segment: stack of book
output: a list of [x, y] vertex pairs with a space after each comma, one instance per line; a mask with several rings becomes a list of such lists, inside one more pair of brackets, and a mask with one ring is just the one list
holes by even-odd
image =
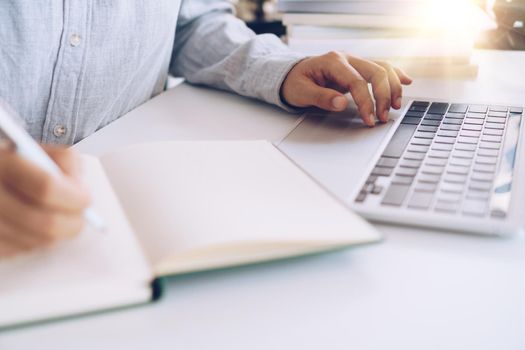
[[470, 61], [475, 39], [480, 30], [489, 27], [492, 23], [479, 7], [466, 0], [407, 0], [401, 1], [391, 0], [279, 0], [278, 8], [283, 14], [283, 22], [287, 29], [287, 42], [292, 49], [310, 55], [315, 55], [335, 50], [374, 60], [386, 60], [405, 70], [412, 75], [430, 77], [436, 76], [473, 77], [477, 76], [478, 66]]

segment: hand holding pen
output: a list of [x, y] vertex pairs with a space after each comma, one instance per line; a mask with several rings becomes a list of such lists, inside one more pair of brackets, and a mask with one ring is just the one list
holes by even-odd
[[62, 238], [73, 237], [81, 231], [86, 221], [98, 229], [103, 229], [104, 223], [90, 207], [90, 197], [88, 191], [81, 183], [78, 158], [73, 151], [64, 148], [50, 147], [43, 149], [21, 128], [14, 123], [7, 110], [0, 105], [0, 129], [8, 141], [0, 146], [0, 258], [14, 255], [48, 245]]

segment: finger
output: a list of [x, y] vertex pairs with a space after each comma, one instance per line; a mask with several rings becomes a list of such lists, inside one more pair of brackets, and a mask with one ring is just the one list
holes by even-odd
[[2, 152], [0, 155], [2, 162], [0, 162], [0, 173], [3, 183], [7, 187], [14, 193], [22, 197], [28, 202], [53, 210], [58, 210], [73, 213], [77, 213], [84, 210], [89, 204], [90, 200], [87, 190], [76, 182], [65, 176], [53, 176], [12, 152]]
[[0, 191], [0, 221], [6, 223], [12, 227], [15, 231], [28, 232], [35, 236], [39, 236], [41, 238], [54, 239], [58, 238], [71, 237], [80, 232], [83, 227], [84, 223], [82, 212], [75, 214], [69, 214], [61, 212], [47, 210], [27, 203], [6, 190]]
[[3, 221], [0, 221], [0, 256], [13, 255], [17, 253], [30, 250], [38, 247], [42, 247], [50, 244], [53, 241], [48, 237], [40, 236], [15, 228]]
[[400, 68], [394, 67], [393, 68], [395, 71], [400, 80], [400, 82], [404, 85], [410, 85], [413, 81], [413, 79], [402, 70]]
[[336, 83], [336, 84], [349, 90], [358, 108], [361, 117], [367, 126], [375, 126], [374, 104], [368, 89], [368, 84], [355, 68], [351, 66], [343, 55], [336, 53], [331, 53], [324, 56], [327, 58], [323, 67], [330, 80]]
[[305, 80], [296, 87], [300, 90], [296, 102], [298, 107], [315, 106], [322, 109], [330, 111], [341, 111], [345, 110], [348, 104], [347, 98], [341, 93], [335, 90], [317, 85], [312, 80]]
[[65, 148], [49, 145], [42, 146], [46, 152], [57, 164], [65, 174], [75, 178], [79, 178], [81, 171], [80, 160], [72, 150]]
[[372, 89], [376, 103], [376, 115], [382, 122], [386, 122], [388, 119], [388, 114], [391, 104], [391, 98], [390, 83], [389, 83], [387, 70], [381, 66], [371, 61], [352, 56], [348, 56], [347, 58], [350, 65], [352, 65], [363, 77], [367, 81], [372, 84]]
[[394, 109], [400, 109], [402, 101], [402, 88], [400, 80], [396, 72], [393, 67], [389, 64], [384, 62], [375, 62], [387, 70], [389, 85], [390, 83], [391, 99], [391, 104]]

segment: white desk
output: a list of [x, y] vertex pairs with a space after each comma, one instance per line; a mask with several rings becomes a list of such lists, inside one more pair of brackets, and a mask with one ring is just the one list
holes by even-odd
[[[164, 299], [157, 303], [127, 310], [13, 331], [0, 335], [0, 349], [149, 349], [154, 347], [176, 349], [302, 349], [401, 349], [406, 350], [525, 349], [525, 238], [502, 240], [379, 226], [387, 238], [384, 244], [289, 261], [169, 279]], [[78, 145], [78, 150], [96, 154], [130, 143], [163, 139], [251, 139], [264, 138], [277, 141], [293, 127], [298, 117], [288, 115], [275, 108], [224, 93], [184, 85], [173, 89], [137, 109]], [[482, 64], [477, 82], [425, 80], [417, 81], [405, 91], [407, 96], [429, 96], [470, 101], [525, 103], [525, 53], [493, 52], [477, 52], [476, 59]], [[356, 157], [370, 157], [374, 150], [359, 153], [356, 149]]]

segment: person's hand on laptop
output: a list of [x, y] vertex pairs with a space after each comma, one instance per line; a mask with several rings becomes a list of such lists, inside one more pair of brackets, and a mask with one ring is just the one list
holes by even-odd
[[[343, 94], [350, 92], [359, 110], [360, 115], [366, 125], [371, 126], [375, 125], [376, 116], [381, 121], [385, 123], [388, 119], [388, 113], [391, 107], [395, 109], [401, 108], [402, 86], [411, 84], [412, 79], [401, 70], [385, 62], [375, 62], [336, 52], [331, 52], [325, 55], [307, 58], [299, 62], [288, 74], [281, 88], [281, 96], [284, 102], [294, 107], [308, 107], [312, 106], [331, 111], [344, 111], [348, 105], [348, 100]], [[372, 97], [368, 88], [369, 83], [372, 87]]]
[[44, 147], [49, 156], [61, 167], [65, 175], [59, 178], [51, 176], [17, 155], [14, 151], [2, 146], [0, 150], [0, 258], [11, 256], [40, 247], [46, 246], [61, 238], [72, 237], [80, 232], [84, 224], [83, 212], [90, 202], [89, 193], [80, 182], [78, 160], [74, 152], [66, 149], [50, 147]]

